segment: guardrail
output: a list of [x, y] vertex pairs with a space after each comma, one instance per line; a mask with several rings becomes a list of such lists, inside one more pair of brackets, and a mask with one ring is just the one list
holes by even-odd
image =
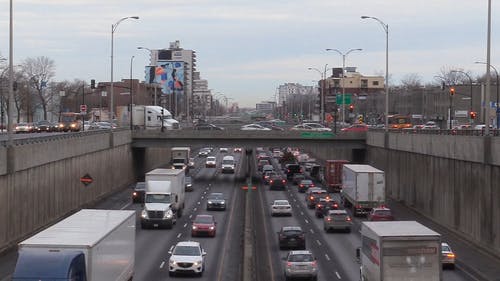
[[[450, 129], [452, 130], [446, 129], [417, 129], [409, 128], [407, 129], [389, 129], [390, 134], [391, 133], [414, 134], [444, 135], [448, 135], [469, 136], [486, 136], [485, 130], [467, 129]], [[500, 136], [500, 129], [490, 129], [488, 136]], [[380, 132], [385, 130], [383, 129], [372, 129], [371, 127], [370, 131], [375, 131]]]

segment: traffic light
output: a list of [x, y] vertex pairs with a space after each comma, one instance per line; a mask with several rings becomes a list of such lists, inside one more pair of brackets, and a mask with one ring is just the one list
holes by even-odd
[[354, 107], [355, 106], [351, 105], [349, 107], [349, 112], [352, 113], [353, 113], [354, 109]]
[[363, 116], [361, 115], [359, 116], [358, 117], [358, 121], [360, 124], [363, 123]]
[[91, 89], [95, 89], [95, 79], [91, 79], [91, 84], [90, 82]]
[[470, 117], [471, 119], [475, 119], [476, 117], [476, 112], [471, 111], [470, 113]]
[[456, 88], [452, 87], [450, 89], [450, 94], [451, 96], [455, 95], [455, 89]]

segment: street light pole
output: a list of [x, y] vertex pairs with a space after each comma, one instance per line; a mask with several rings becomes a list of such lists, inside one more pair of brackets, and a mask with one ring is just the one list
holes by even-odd
[[130, 62], [130, 105], [129, 109], [130, 119], [130, 129], [132, 132], [133, 128], [133, 90], [132, 77], [133, 77], [132, 73], [133, 67], [133, 60], [135, 57], [136, 56], [132, 56]]
[[388, 126], [389, 104], [389, 68], [388, 61], [389, 31], [389, 26], [379, 19], [375, 17], [367, 16], [361, 16], [361, 19], [371, 19], [375, 20], [381, 24], [386, 34], [386, 60], [385, 89], [385, 132], [388, 132]]
[[[492, 65], [489, 66], [495, 71], [496, 75], [496, 121], [496, 128], [499, 129], [500, 123], [500, 114], [499, 95], [499, 74], [496, 68]], [[474, 62], [477, 64], [486, 64], [488, 63], [482, 62]]]
[[[114, 84], [113, 77], [114, 71], [113, 73], [114, 61], [114, 33], [121, 22], [128, 19], [139, 19], [139, 17], [137, 16], [133, 16], [131, 17], [126, 17], [122, 18], [116, 22], [117, 23], [111, 25], [111, 67], [110, 88], [110, 96], [111, 94], [110, 101], [110, 122], [113, 122], [114, 116]], [[113, 127], [112, 125], [111, 128]]]
[[355, 49], [351, 49], [349, 50], [345, 53], [343, 53], [337, 49], [333, 49], [327, 48], [326, 51], [334, 51], [340, 54], [342, 57], [343, 62], [342, 67], [342, 122], [345, 123], [345, 66], [346, 56], [350, 53], [354, 51], [361, 51], [363, 50], [359, 48]]

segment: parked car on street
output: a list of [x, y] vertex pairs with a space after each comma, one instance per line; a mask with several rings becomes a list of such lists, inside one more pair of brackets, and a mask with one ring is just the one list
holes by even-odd
[[306, 249], [306, 244], [305, 233], [300, 226], [283, 226], [278, 233], [278, 239], [280, 251], [286, 248], [302, 249]]

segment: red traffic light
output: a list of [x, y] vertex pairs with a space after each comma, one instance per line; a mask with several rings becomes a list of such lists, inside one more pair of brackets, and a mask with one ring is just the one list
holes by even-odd
[[450, 89], [450, 95], [452, 95], [452, 97], [455, 93], [455, 89], [456, 88], [452, 87]]
[[476, 117], [476, 112], [471, 111], [470, 113], [470, 117], [471, 119], [475, 119]]
[[349, 107], [349, 112], [353, 113], [352, 112], [354, 111], [354, 107], [355, 106], [351, 105]]

